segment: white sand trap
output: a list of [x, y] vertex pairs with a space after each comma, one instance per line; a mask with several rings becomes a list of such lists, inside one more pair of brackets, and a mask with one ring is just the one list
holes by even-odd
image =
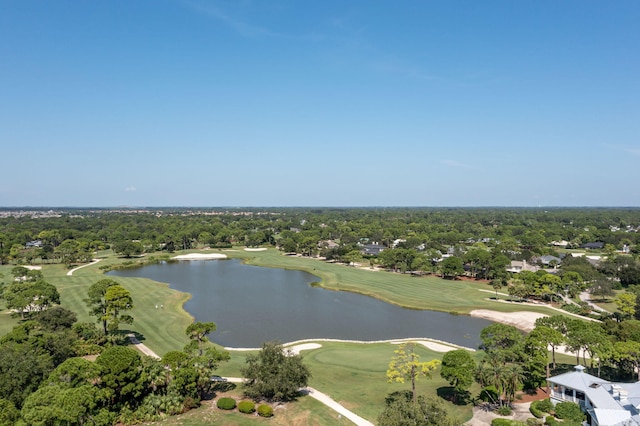
[[227, 255], [218, 253], [210, 253], [206, 254], [196, 253], [192, 253], [190, 254], [180, 255], [173, 257], [173, 259], [180, 260], [209, 260], [222, 259], [227, 258]]
[[297, 355], [301, 352], [299, 351], [316, 349], [322, 347], [322, 345], [318, 343], [304, 343], [306, 344], [301, 344], [286, 348], [287, 349], [291, 350], [291, 352], [295, 355]]
[[27, 265], [23, 265], [23, 267], [29, 270], [41, 270], [42, 268], [42, 266]]
[[[412, 340], [411, 342], [422, 345], [431, 350], [438, 352], [445, 353], [453, 350], [460, 349], [460, 347], [455, 347], [435, 342], [427, 340]], [[398, 345], [403, 343], [407, 343], [407, 341], [393, 341], [389, 343], [394, 345]]]
[[522, 330], [529, 332], [535, 327], [535, 320], [542, 317], [546, 317], [547, 315], [530, 311], [510, 312], [501, 312], [483, 309], [477, 309], [470, 312], [470, 316], [481, 318], [514, 326]]
[[265, 251], [268, 249], [266, 248], [244, 248], [244, 251], [253, 252]]

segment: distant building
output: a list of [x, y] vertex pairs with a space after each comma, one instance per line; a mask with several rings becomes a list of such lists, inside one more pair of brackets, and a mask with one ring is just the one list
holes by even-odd
[[364, 255], [377, 255], [381, 252], [384, 251], [385, 247], [381, 245], [377, 244], [367, 244], [363, 245], [362, 250], [361, 250]]
[[511, 261], [510, 265], [507, 269], [508, 272], [517, 273], [524, 271], [536, 272], [541, 269], [538, 266], [534, 265], [528, 264], [526, 260], [521, 260], [523, 261]]
[[605, 243], [603, 242], [588, 242], [590, 243], [586, 243], [580, 246], [580, 248], [587, 249], [600, 249], [604, 248]]

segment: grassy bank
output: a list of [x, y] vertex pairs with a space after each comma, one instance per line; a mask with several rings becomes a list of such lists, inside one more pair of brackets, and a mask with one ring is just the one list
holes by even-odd
[[446, 280], [432, 275], [418, 276], [351, 267], [343, 264], [329, 263], [318, 259], [283, 255], [274, 248], [262, 252], [224, 251], [228, 256], [242, 258], [249, 264], [259, 266], [304, 270], [317, 276], [322, 287], [332, 290], [349, 291], [374, 297], [386, 302], [413, 309], [421, 309], [466, 314], [475, 309], [489, 309], [506, 312], [513, 312], [525, 310], [553, 315], [559, 313], [542, 306], [523, 306], [516, 303], [510, 304], [498, 303], [489, 299], [495, 295], [482, 290], [494, 291], [488, 283], [462, 280]]

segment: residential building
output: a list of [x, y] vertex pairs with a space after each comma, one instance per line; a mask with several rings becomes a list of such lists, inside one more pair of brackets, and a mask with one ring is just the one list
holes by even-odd
[[584, 366], [578, 365], [573, 371], [556, 376], [547, 379], [551, 390], [550, 399], [554, 404], [562, 402], [572, 402], [580, 405], [581, 409], [587, 414], [586, 424], [592, 426], [640, 426], [640, 382], [632, 383], [614, 383], [586, 373]]

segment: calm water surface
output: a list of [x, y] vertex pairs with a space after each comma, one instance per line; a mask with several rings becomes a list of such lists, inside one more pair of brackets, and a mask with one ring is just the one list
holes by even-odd
[[111, 276], [142, 277], [170, 284], [171, 288], [192, 294], [192, 298], [184, 305], [185, 310], [202, 322], [211, 321], [217, 324], [217, 331], [210, 336], [213, 341], [227, 347], [260, 347], [263, 341], [276, 340], [284, 342], [313, 338], [327, 338], [368, 341], [420, 337], [427, 337], [450, 342], [469, 347], [478, 347], [480, 330], [492, 323], [487, 320], [438, 312], [405, 309], [365, 296], [353, 293], [333, 291], [311, 286], [320, 279], [306, 272], [244, 265], [237, 259], [206, 261], [188, 261], [151, 265], [136, 269], [108, 272]]

